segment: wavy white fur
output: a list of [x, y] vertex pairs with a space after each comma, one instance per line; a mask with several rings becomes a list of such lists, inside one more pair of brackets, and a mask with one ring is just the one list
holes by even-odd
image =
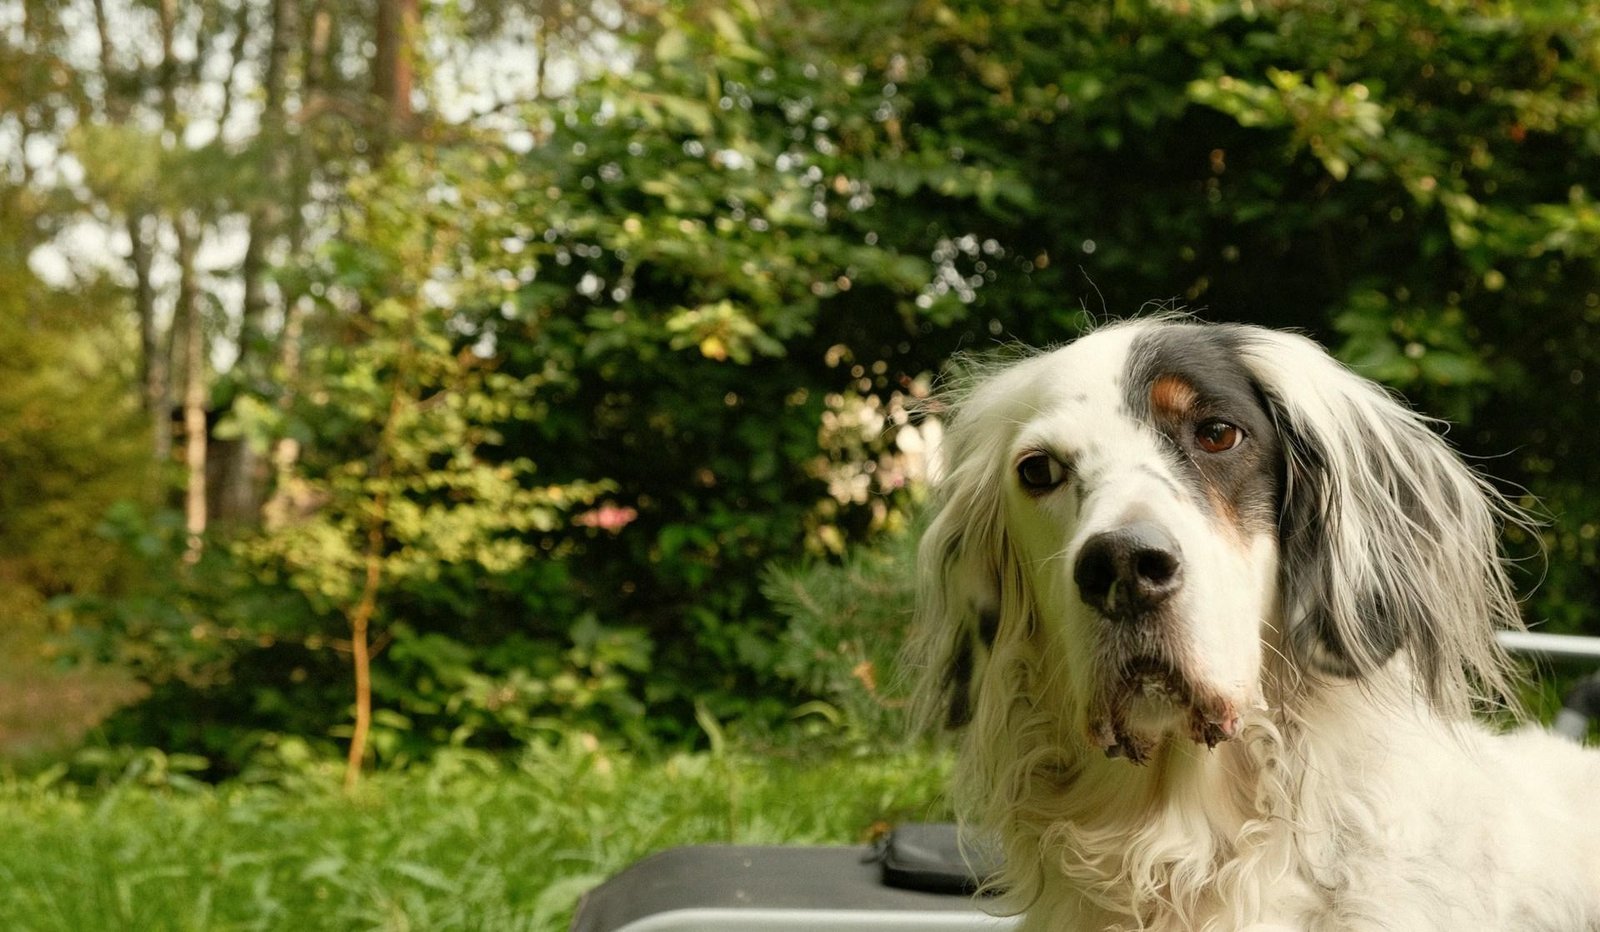
[[[1473, 706], [1505, 697], [1513, 681], [1492, 632], [1521, 625], [1497, 547], [1500, 525], [1518, 514], [1451, 450], [1431, 424], [1297, 335], [1160, 318], [1111, 325], [1063, 348], [992, 368], [952, 395], [937, 513], [920, 547], [917, 633], [913, 645], [924, 707], [964, 727], [955, 795], [967, 823], [999, 838], [1006, 856], [994, 909], [1025, 915], [1026, 930], [1600, 930], [1600, 757], [1535, 730], [1503, 736], [1472, 720]], [[1127, 610], [1125, 578], [1097, 598], [1081, 590], [1085, 548], [1134, 525], [1156, 529], [1180, 562], [1177, 591], [1147, 610]], [[1234, 440], [1216, 421], [1241, 429], [1236, 447], [1212, 453], [1196, 438]]]

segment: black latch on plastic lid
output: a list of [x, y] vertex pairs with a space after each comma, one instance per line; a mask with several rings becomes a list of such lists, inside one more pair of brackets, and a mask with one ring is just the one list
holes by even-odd
[[955, 825], [950, 823], [901, 823], [892, 829], [879, 840], [875, 854], [881, 865], [883, 884], [896, 888], [957, 895], [972, 895], [998, 873], [999, 860], [993, 851], [969, 842], [964, 844]]

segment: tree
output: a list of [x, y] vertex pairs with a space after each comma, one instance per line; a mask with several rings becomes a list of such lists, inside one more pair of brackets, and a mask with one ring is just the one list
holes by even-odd
[[[917, 498], [919, 398], [952, 353], [1013, 339], [1044, 345], [1150, 301], [1312, 332], [1425, 407], [1469, 425], [1456, 436], [1471, 453], [1523, 452], [1495, 464], [1563, 508], [1549, 536], [1564, 563], [1539, 610], [1575, 628], [1594, 585], [1596, 507], [1586, 451], [1592, 296], [1600, 291], [1592, 191], [1597, 142], [1592, 11], [1582, 6], [1504, 18], [1468, 4], [1071, 4], [900, 1], [823, 7], [671, 4], [653, 13], [532, 3], [418, 5], [419, 29], [435, 38], [404, 67], [407, 4], [251, 0], [186, 8], [171, 20], [179, 36], [224, 23], [206, 54], [236, 61], [235, 112], [259, 89], [260, 120], [219, 144], [145, 134], [110, 103], [159, 123], [150, 67], [122, 51], [94, 67], [122, 97], [75, 90], [90, 118], [69, 130], [62, 97], [28, 112], [32, 139], [66, 138], [85, 165], [86, 210], [138, 233], [122, 252], [125, 313], [164, 321], [179, 291], [177, 217], [192, 215], [202, 237], [230, 226], [249, 235], [237, 267], [196, 269], [212, 361], [237, 340], [240, 362], [215, 374], [210, 414], [272, 458], [268, 521], [206, 550], [194, 577], [229, 559], [241, 593], [280, 600], [256, 617], [182, 585], [159, 631], [205, 657], [224, 727], [325, 731], [343, 708], [349, 654], [367, 643], [371, 745], [388, 761], [451, 741], [500, 746], [571, 724], [673, 738], [696, 734], [694, 710], [775, 722], [831, 677], [795, 660], [784, 617], [758, 586], [765, 565], [806, 554], [827, 560], [906, 522]], [[470, 113], [446, 104], [462, 50], [429, 57], [457, 35], [481, 45], [519, 34], [540, 47], [538, 81]], [[543, 60], [576, 48], [607, 51], [569, 91]], [[433, 508], [453, 543], [422, 537], [406, 516]], [[378, 39], [395, 44], [378, 70], [351, 65]], [[66, 56], [42, 13], [31, 41]], [[1573, 404], [1550, 401], [1549, 373], [1575, 387]], [[1538, 408], [1556, 425], [1527, 435], [1526, 411]], [[180, 631], [240, 631], [184, 645]], [[178, 62], [176, 87], [190, 87], [196, 59]]]
[[604, 483], [576, 482], [554, 485], [534, 481], [534, 463], [495, 455], [500, 425], [515, 415], [538, 388], [539, 378], [501, 373], [497, 359], [451, 341], [443, 325], [448, 312], [430, 304], [413, 270], [435, 269], [460, 247], [461, 224], [448, 204], [420, 211], [412, 197], [419, 180], [436, 177], [426, 154], [406, 152], [359, 185], [347, 226], [355, 244], [330, 254], [330, 299], [371, 308], [369, 313], [344, 323], [341, 334], [307, 358], [298, 416], [318, 423], [321, 434], [301, 473], [305, 491], [319, 502], [317, 510], [243, 545], [252, 559], [273, 568], [324, 617], [338, 615], [347, 623], [355, 681], [355, 722], [349, 746], [346, 787], [356, 784], [372, 722], [371, 658], [374, 626], [382, 624], [385, 643], [409, 622], [405, 590], [426, 587], [448, 569], [465, 566], [487, 575], [511, 573], [537, 553], [523, 535], [555, 527], [564, 513], [590, 503], [605, 489]]

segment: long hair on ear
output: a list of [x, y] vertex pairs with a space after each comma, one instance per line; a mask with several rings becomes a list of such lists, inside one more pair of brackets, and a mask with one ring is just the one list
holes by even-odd
[[1010, 410], [1020, 394], [995, 389], [1029, 352], [1016, 347], [987, 360], [959, 359], [963, 372], [941, 391], [935, 402], [948, 413], [940, 453], [943, 465], [932, 503], [933, 518], [921, 538], [917, 553], [915, 617], [904, 666], [913, 678], [913, 720], [921, 727], [959, 728], [971, 721], [985, 665], [1003, 619], [1022, 607], [1002, 604], [1019, 596], [1018, 587], [1006, 582], [1017, 575], [1004, 524], [1001, 462], [1009, 427], [1025, 412]]
[[1496, 489], [1464, 463], [1428, 419], [1411, 410], [1384, 389], [1344, 368], [1309, 338], [1254, 328], [1238, 328], [1242, 353], [1265, 398], [1285, 451], [1286, 471], [1279, 521], [1281, 581], [1289, 648], [1314, 671], [1339, 678], [1365, 679], [1403, 650], [1411, 662], [1416, 686], [1439, 713], [1464, 716], [1480, 703], [1515, 706], [1510, 664], [1495, 638], [1495, 629], [1518, 629], [1524, 626], [1499, 550], [1501, 528], [1508, 522], [1527, 525], [1527, 518]]

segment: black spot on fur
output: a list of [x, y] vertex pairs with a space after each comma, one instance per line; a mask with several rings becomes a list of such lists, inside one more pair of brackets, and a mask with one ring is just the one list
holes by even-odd
[[[1268, 407], [1285, 451], [1283, 490], [1279, 507], [1278, 531], [1283, 589], [1298, 600], [1288, 610], [1300, 613], [1292, 635], [1304, 658], [1317, 662], [1324, 673], [1349, 678], [1367, 675], [1404, 645], [1406, 628], [1401, 609], [1376, 588], [1345, 594], [1332, 591], [1339, 584], [1329, 547], [1339, 534], [1338, 522], [1344, 518], [1335, 511], [1332, 483], [1338, 480], [1331, 473], [1326, 452], [1311, 435], [1289, 421], [1280, 402], [1268, 397]], [[1363, 644], [1348, 644], [1335, 622], [1332, 605], [1344, 594], [1353, 599]], [[1434, 519], [1420, 514], [1420, 496], [1413, 490], [1397, 491], [1398, 500], [1410, 502], [1406, 510], [1420, 522], [1436, 526]], [[1322, 650], [1305, 650], [1318, 645]]]
[[987, 610], [980, 613], [979, 620], [978, 635], [985, 648], [992, 648], [997, 637], [1000, 618], [998, 611]]
[[945, 677], [945, 684], [950, 700], [946, 722], [948, 728], [959, 728], [969, 723], [972, 718], [970, 694], [973, 675], [973, 658], [972, 645], [963, 637], [951, 658]]

